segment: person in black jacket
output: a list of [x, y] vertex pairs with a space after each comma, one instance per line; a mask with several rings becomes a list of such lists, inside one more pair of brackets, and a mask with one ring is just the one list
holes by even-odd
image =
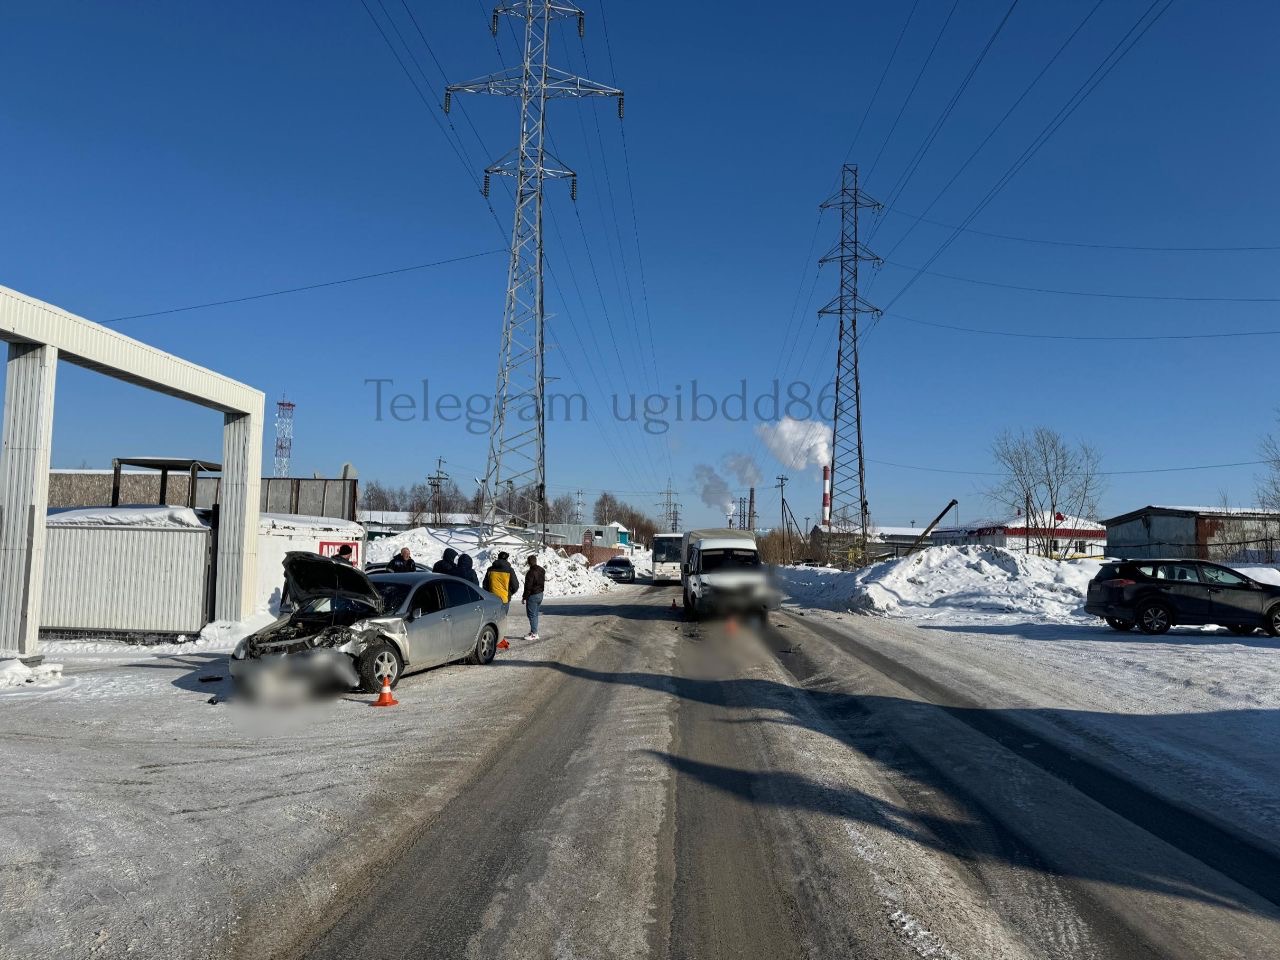
[[349, 566], [353, 566], [352, 558], [353, 552], [351, 545], [347, 544], [342, 544], [338, 549], [336, 554], [331, 558], [337, 562]]
[[479, 587], [478, 577], [474, 570], [472, 557], [468, 554], [462, 554], [457, 561], [455, 576], [468, 581]]
[[538, 630], [540, 614], [540, 608], [544, 598], [545, 580], [545, 569], [538, 564], [536, 554], [530, 554], [527, 559], [528, 567], [524, 587], [523, 597], [530, 626], [530, 631], [525, 640], [539, 640]]
[[457, 576], [457, 568], [456, 559], [458, 555], [457, 551], [451, 548], [447, 548], [444, 552], [442, 558], [433, 565], [432, 570], [433, 573], [442, 574], [453, 576]]
[[398, 555], [392, 558], [388, 564], [388, 571], [395, 573], [415, 572], [417, 568], [417, 564], [413, 559], [409, 547], [403, 547]]

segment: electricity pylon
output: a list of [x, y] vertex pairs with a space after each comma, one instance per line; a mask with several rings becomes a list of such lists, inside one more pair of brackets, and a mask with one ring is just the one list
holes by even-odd
[[576, 174], [545, 149], [547, 99], [597, 96], [618, 98], [619, 117], [623, 111], [623, 92], [562, 71], [548, 64], [550, 30], [553, 20], [576, 16], [580, 38], [584, 33], [585, 13], [573, 5], [547, 0], [521, 0], [495, 7], [490, 27], [496, 37], [501, 16], [523, 22], [523, 65], [445, 88], [444, 110], [448, 113], [453, 93], [482, 93], [520, 98], [520, 133], [518, 146], [485, 170], [485, 194], [492, 175], [511, 176], [516, 182], [514, 215], [500, 357], [486, 471], [482, 489], [483, 519], [491, 537], [497, 518], [496, 494], [504, 486], [517, 493], [510, 506], [511, 521], [542, 532], [547, 514], [546, 501], [543, 240], [543, 187], [546, 179], [571, 179], [571, 194], [576, 200]]
[[859, 362], [859, 315], [879, 316], [881, 311], [860, 297], [858, 292], [859, 266], [861, 262], [882, 263], [859, 241], [859, 212], [865, 208], [879, 212], [881, 205], [860, 190], [857, 165], [846, 164], [842, 168], [841, 188], [821, 205], [822, 209], [838, 208], [841, 213], [840, 241], [820, 261], [820, 265], [837, 261], [840, 265], [839, 294], [819, 311], [820, 316], [839, 316], [831, 465], [831, 518], [839, 518], [848, 533], [852, 515], [856, 515], [861, 556], [865, 559], [869, 522], [869, 509], [866, 493]]

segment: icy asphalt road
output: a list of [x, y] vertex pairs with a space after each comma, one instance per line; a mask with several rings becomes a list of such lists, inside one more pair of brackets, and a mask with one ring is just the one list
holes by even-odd
[[987, 694], [898, 654], [912, 628], [867, 618], [782, 617], [760, 638], [685, 623], [670, 608], [672, 590], [635, 587], [612, 596], [547, 605], [544, 641], [514, 646], [489, 668], [451, 667], [404, 679], [394, 711], [369, 710], [366, 698], [349, 698], [286, 730], [258, 731], [226, 707], [205, 705], [217, 657], [172, 658], [78, 671], [72, 689], [0, 705], [10, 782], [0, 823], [0, 957], [704, 958], [1263, 958], [1280, 956], [1277, 850], [1241, 838], [1204, 813], [1161, 803], [1169, 784], [1150, 794], [1098, 764], [1078, 743], [983, 701]]
[[560, 680], [530, 722], [501, 730], [503, 742], [405, 849], [289, 955], [322, 958], [470, 957], [839, 958], [851, 957], [1262, 958], [1280, 955], [1277, 850], [1256, 846], [1021, 727], [1015, 719], [973, 704], [863, 645], [857, 634], [877, 625], [860, 617], [835, 626], [784, 615], [760, 637], [680, 622], [668, 608], [672, 590], [642, 589], [620, 599], [563, 606], [547, 629], [572, 635], [573, 656], [534, 663], [515, 650], [497, 669], [554, 673]]

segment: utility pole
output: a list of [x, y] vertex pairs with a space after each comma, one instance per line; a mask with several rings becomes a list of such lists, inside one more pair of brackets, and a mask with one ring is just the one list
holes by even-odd
[[784, 561], [789, 564], [790, 558], [789, 530], [787, 522], [787, 505], [785, 495], [785, 486], [789, 478], [783, 475], [779, 475], [775, 478], [778, 482], [777, 487], [780, 493], [781, 511], [781, 517], [784, 539]]
[[839, 294], [819, 311], [820, 316], [839, 317], [831, 466], [831, 496], [832, 514], [848, 523], [856, 509], [861, 560], [866, 559], [869, 521], [869, 508], [866, 493], [859, 362], [859, 314], [878, 316], [881, 312], [858, 295], [859, 266], [860, 262], [881, 263], [859, 240], [859, 213], [863, 208], [879, 212], [882, 206], [860, 190], [857, 165], [845, 164], [842, 169], [840, 190], [821, 205], [822, 210], [837, 208], [841, 213], [840, 241], [820, 261], [820, 265], [836, 261], [840, 266]]
[[509, 16], [523, 24], [522, 64], [466, 83], [447, 86], [443, 106], [448, 114], [453, 93], [481, 93], [517, 97], [520, 102], [520, 133], [517, 148], [484, 170], [485, 194], [492, 175], [515, 177], [515, 204], [499, 364], [486, 471], [482, 491], [484, 523], [490, 543], [495, 535], [498, 490], [504, 485], [513, 493], [518, 483], [522, 497], [510, 503], [511, 520], [545, 532], [546, 504], [543, 191], [546, 179], [571, 179], [571, 197], [576, 199], [576, 174], [545, 150], [547, 100], [556, 98], [617, 97], [619, 117], [623, 114], [623, 91], [567, 73], [548, 64], [551, 22], [568, 17], [576, 18], [580, 38], [585, 32], [585, 12], [559, 0], [514, 0], [494, 8], [490, 29], [496, 37], [501, 16]]
[[679, 532], [679, 515], [680, 505], [676, 500], [677, 493], [673, 488], [671, 479], [669, 478], [666, 488], [663, 492], [661, 502], [656, 505], [661, 511], [661, 522], [663, 527], [668, 529], [672, 532]]
[[433, 521], [437, 524], [443, 523], [443, 515], [442, 490], [443, 484], [448, 478], [443, 470], [444, 462], [443, 458], [438, 458], [436, 472], [428, 477], [427, 481], [431, 492], [431, 507], [433, 514]]

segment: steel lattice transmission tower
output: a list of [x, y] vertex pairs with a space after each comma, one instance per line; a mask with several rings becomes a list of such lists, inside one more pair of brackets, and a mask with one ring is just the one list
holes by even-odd
[[882, 206], [860, 190], [857, 165], [845, 164], [842, 169], [840, 190], [821, 205], [822, 210], [839, 208], [841, 217], [840, 239], [834, 248], [820, 260], [820, 264], [835, 262], [840, 264], [839, 294], [818, 312], [823, 316], [837, 316], [839, 320], [831, 459], [831, 498], [829, 515], [823, 518], [829, 534], [833, 528], [845, 533], [857, 529], [862, 558], [865, 558], [869, 523], [869, 509], [866, 493], [859, 360], [859, 315], [879, 316], [880, 311], [859, 296], [858, 289], [860, 263], [867, 262], [878, 265], [882, 262], [861, 244], [859, 237], [859, 214], [864, 208], [879, 212]]
[[278, 478], [289, 477], [293, 433], [294, 413], [297, 405], [282, 398], [277, 404], [275, 421], [276, 435], [274, 462], [274, 476]]
[[552, 98], [617, 97], [619, 117], [623, 116], [623, 92], [562, 71], [548, 64], [550, 32], [554, 20], [576, 17], [580, 38], [584, 33], [585, 13], [573, 5], [547, 0], [524, 0], [495, 7], [490, 28], [496, 37], [501, 16], [511, 17], [523, 24], [523, 64], [467, 83], [448, 85], [443, 106], [448, 113], [453, 93], [480, 93], [516, 97], [521, 101], [519, 146], [485, 170], [486, 195], [492, 174], [515, 178], [515, 206], [500, 357], [485, 479], [482, 488], [484, 522], [491, 532], [497, 519], [497, 493], [504, 487], [516, 494], [510, 505], [511, 520], [541, 530], [546, 516], [545, 420], [543, 191], [546, 179], [571, 179], [571, 194], [576, 200], [576, 174], [546, 151], [546, 103]]

